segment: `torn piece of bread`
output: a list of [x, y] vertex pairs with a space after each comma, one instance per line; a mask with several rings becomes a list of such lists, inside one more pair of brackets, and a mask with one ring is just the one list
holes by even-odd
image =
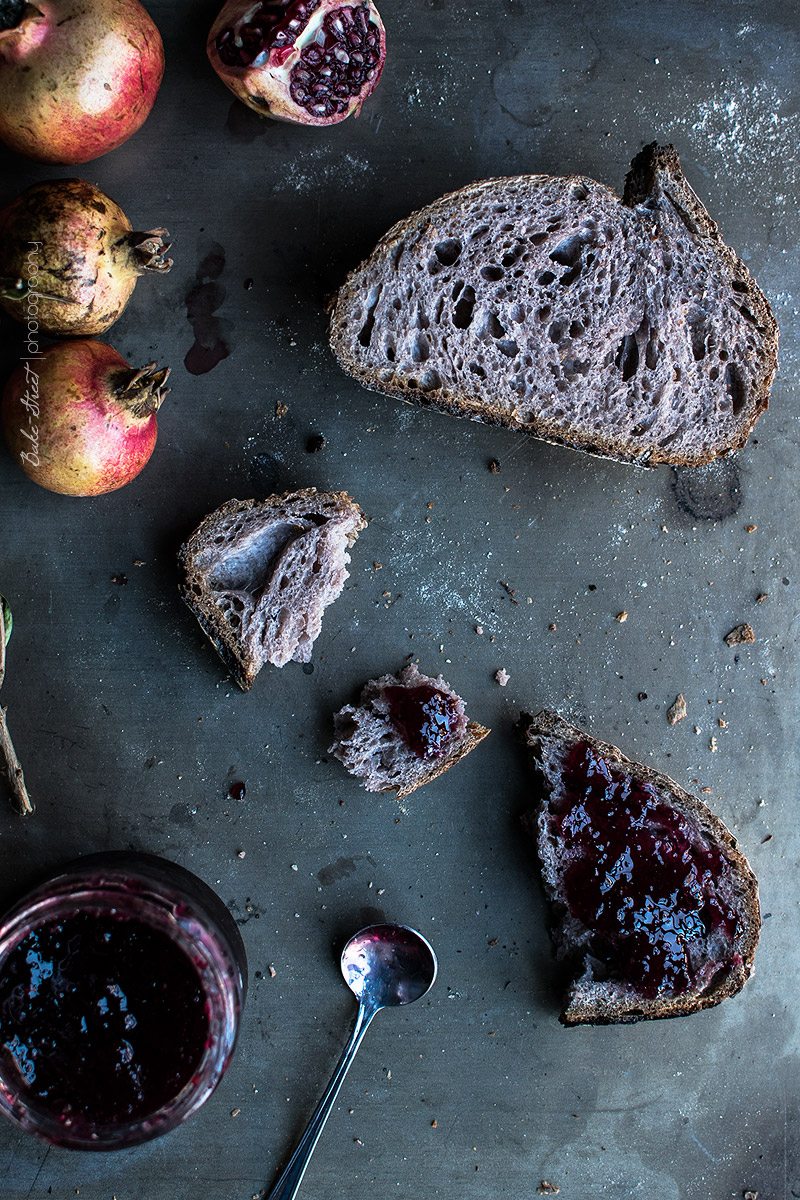
[[413, 663], [396, 675], [385, 675], [364, 685], [357, 705], [346, 705], [334, 715], [335, 740], [329, 749], [369, 792], [395, 790], [399, 800], [439, 776], [467, 754], [488, 734], [489, 730], [467, 719], [463, 702], [441, 676], [434, 678], [423, 675]]
[[714, 1005], [738, 992], [751, 972], [760, 926], [757, 881], [730, 831], [705, 805], [662, 773], [629, 760], [614, 746], [597, 741], [546, 709], [534, 717], [523, 713], [519, 724], [532, 766], [543, 783], [544, 795], [539, 808], [525, 822], [537, 838], [544, 890], [552, 906], [555, 952], [575, 969], [576, 977], [568, 990], [560, 1020], [565, 1024], [603, 1024], [686, 1015]]
[[231, 500], [206, 517], [180, 549], [181, 595], [243, 690], [248, 690], [265, 662], [281, 668], [289, 661], [308, 662], [321, 626], [323, 610], [339, 596], [348, 577], [349, 549], [366, 523], [360, 507], [344, 492], [318, 492], [313, 487], [260, 500]]
[[330, 344], [342, 368], [370, 389], [454, 415], [504, 426], [613, 459], [645, 465], [701, 465], [744, 445], [757, 418], [766, 408], [777, 361], [778, 328], [770, 306], [742, 261], [721, 239], [716, 225], [684, 177], [675, 147], [651, 144], [633, 160], [622, 200], [609, 188], [588, 177], [533, 175], [480, 181], [441, 198], [394, 226], [340, 288], [331, 313]]

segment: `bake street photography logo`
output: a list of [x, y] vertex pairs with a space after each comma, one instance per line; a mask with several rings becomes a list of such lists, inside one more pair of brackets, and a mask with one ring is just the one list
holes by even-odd
[[23, 358], [25, 389], [20, 399], [27, 415], [27, 424], [19, 429], [25, 448], [20, 451], [20, 463], [38, 467], [40, 463], [39, 454], [39, 418], [40, 414], [39, 375], [34, 364], [44, 356], [39, 344], [39, 300], [50, 298], [39, 292], [39, 270], [37, 260], [42, 243], [38, 241], [30, 241], [25, 267], [27, 278], [14, 280], [9, 289], [15, 297], [24, 302], [26, 307], [26, 333]]

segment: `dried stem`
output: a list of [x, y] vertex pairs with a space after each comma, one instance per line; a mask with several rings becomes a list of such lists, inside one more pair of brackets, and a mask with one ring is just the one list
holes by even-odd
[[[30, 815], [34, 809], [26, 788], [23, 771], [8, 730], [6, 718], [7, 707], [0, 706], [0, 763], [10, 785], [13, 806], [20, 815]], [[3, 682], [5, 673], [5, 629], [0, 616], [0, 688]]]

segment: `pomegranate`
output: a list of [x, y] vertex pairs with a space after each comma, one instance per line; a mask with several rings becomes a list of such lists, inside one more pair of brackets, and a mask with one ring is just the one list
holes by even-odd
[[3, 431], [10, 450], [28, 476], [43, 487], [60, 494], [83, 496], [101, 495], [121, 487], [137, 476], [152, 455], [157, 436], [157, 411], [167, 391], [168, 368], [158, 370], [153, 362], [136, 371], [111, 346], [95, 340], [76, 340], [52, 345], [37, 358], [23, 361], [13, 373], [4, 391], [1, 412]]
[[222, 80], [239, 99], [263, 116], [300, 124], [326, 126], [338, 123], [360, 108], [377, 84], [385, 61], [385, 28], [372, 0], [273, 0], [228, 0], [212, 27], [207, 44], [209, 59]]
[[40, 330], [49, 334], [92, 335], [108, 329], [126, 307], [140, 273], [163, 274], [170, 270], [173, 261], [165, 256], [170, 248], [167, 231], [163, 227], [146, 232], [132, 232], [129, 221], [117, 204], [93, 185], [77, 178], [42, 182], [29, 187], [0, 212], [0, 306], [14, 318], [27, 322], [34, 314]]
[[162, 78], [164, 63], [162, 40], [154, 23], [138, 0], [35, 0], [2, 0], [0, 7], [0, 139], [16, 151], [43, 162], [68, 164], [87, 162], [119, 146], [140, 128], [152, 108]]

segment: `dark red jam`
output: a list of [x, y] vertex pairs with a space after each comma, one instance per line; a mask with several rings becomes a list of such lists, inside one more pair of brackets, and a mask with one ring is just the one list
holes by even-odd
[[0, 1061], [6, 1082], [17, 1087], [23, 1101], [45, 1109], [67, 1124], [110, 1126], [149, 1116], [173, 1099], [190, 1080], [206, 1049], [209, 1024], [201, 981], [188, 956], [166, 934], [128, 917], [84, 912], [38, 927], [27, 933], [5, 960], [0, 981]]
[[605, 963], [611, 976], [626, 982], [648, 999], [663, 993], [683, 994], [697, 984], [702, 967], [708, 969], [709, 940], [712, 936], [729, 943], [737, 930], [737, 916], [719, 893], [718, 882], [727, 873], [726, 861], [719, 848], [708, 840], [698, 824], [662, 802], [652, 787], [615, 770], [584, 741], [573, 747], [565, 761], [562, 780], [565, 791], [551, 816], [552, 827], [564, 844], [563, 892], [570, 911], [592, 932], [590, 952]]
[[388, 703], [390, 720], [411, 750], [420, 758], [438, 758], [444, 755], [457, 725], [459, 716], [456, 699], [428, 684], [413, 686], [390, 685], [383, 690]]

